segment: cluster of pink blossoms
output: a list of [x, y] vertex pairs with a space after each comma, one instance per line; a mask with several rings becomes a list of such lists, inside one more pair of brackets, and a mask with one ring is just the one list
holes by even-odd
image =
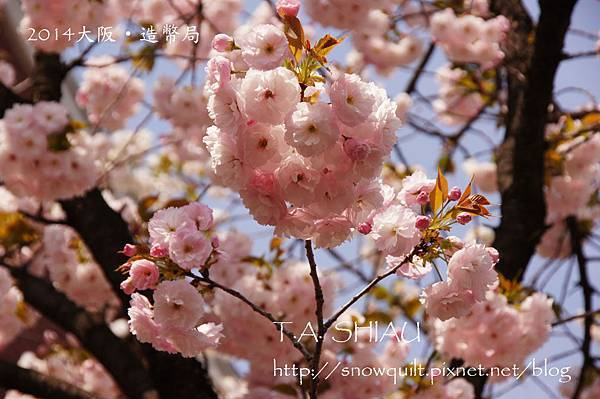
[[[111, 376], [102, 365], [96, 359], [89, 357], [88, 353], [82, 349], [76, 338], [68, 333], [63, 341], [54, 331], [46, 330], [43, 335], [43, 342], [37, 347], [35, 352], [23, 352], [18, 361], [19, 366], [66, 382], [92, 394], [100, 399], [120, 399], [124, 398], [117, 385]], [[24, 394], [17, 391], [11, 390], [6, 393], [5, 399], [36, 399], [32, 396]]]
[[[207, 58], [211, 50], [210, 38], [220, 32], [232, 33], [239, 24], [239, 15], [243, 8], [242, 0], [213, 0], [209, 1], [195, 0], [175, 0], [171, 1], [157, 0], [145, 0], [141, 1], [127, 2], [123, 5], [122, 15], [130, 18], [141, 25], [150, 21], [153, 25], [157, 39], [165, 44], [165, 53], [173, 57], [181, 65], [188, 63], [190, 58]], [[192, 19], [188, 16], [194, 15], [201, 6], [202, 12], [200, 17]]]
[[[121, 289], [132, 296], [129, 312], [131, 332], [142, 342], [151, 343], [156, 349], [173, 353], [179, 353], [186, 357], [193, 357], [209, 347], [216, 346], [221, 336], [221, 326], [205, 319], [207, 305], [196, 287], [184, 278], [170, 280], [166, 278], [159, 282], [162, 275], [179, 276], [181, 272], [204, 267], [218, 243], [216, 236], [211, 239], [209, 230], [213, 226], [212, 210], [201, 203], [192, 203], [179, 208], [168, 208], [157, 211], [148, 224], [151, 248], [148, 254], [138, 254], [138, 247], [128, 244], [124, 250], [125, 255], [133, 257], [125, 266], [128, 270], [129, 276], [121, 285]], [[153, 304], [143, 295], [136, 291], [153, 290]]]
[[[419, 170], [402, 180], [400, 190], [396, 193], [390, 186], [384, 186], [384, 200], [381, 208], [376, 210], [358, 229], [372, 238], [375, 248], [383, 254], [389, 266], [398, 267], [397, 274], [412, 279], [419, 280], [432, 271], [432, 263], [417, 256], [413, 256], [411, 261], [406, 262], [406, 258], [423, 239], [423, 231], [427, 230], [434, 217], [439, 218], [440, 216], [421, 214], [421, 208], [430, 203], [431, 193], [436, 183]], [[448, 278], [425, 288], [422, 300], [429, 315], [445, 320], [466, 315], [476, 303], [484, 300], [486, 291], [497, 282], [497, 274], [494, 269], [500, 255], [494, 248], [472, 242], [463, 243], [458, 237], [451, 236], [443, 240], [444, 256], [448, 263]], [[459, 224], [468, 224], [473, 216], [461, 211], [454, 218]], [[448, 202], [460, 200], [462, 193], [457, 186], [448, 192]]]
[[[210, 269], [210, 276], [214, 280], [241, 293], [251, 301], [287, 323], [285, 327], [297, 336], [304, 333], [303, 342], [309, 346], [315, 343], [308, 322], [316, 329], [314, 289], [309, 276], [309, 266], [304, 262], [288, 261], [266, 274], [248, 263], [251, 243], [247, 236], [233, 232], [221, 235], [219, 249], [223, 255]], [[277, 388], [285, 385], [297, 390], [297, 380], [292, 377], [278, 376], [273, 379], [273, 359], [282, 364], [293, 364], [300, 356], [286, 337], [281, 338], [281, 334], [269, 320], [257, 316], [253, 310], [236, 298], [220, 290], [216, 290], [212, 304], [215, 314], [223, 324], [225, 339], [221, 341], [218, 348], [219, 352], [249, 361], [250, 370], [246, 378], [249, 388], [243, 399], [282, 398]], [[389, 339], [382, 352], [377, 349], [378, 344], [367, 333], [349, 341], [345, 333], [332, 332], [325, 340], [322, 365], [335, 363], [341, 359], [344, 365], [350, 367], [400, 367], [408, 354], [409, 348], [406, 342]], [[392, 394], [397, 388], [388, 376], [350, 377], [334, 374], [328, 381], [328, 388], [319, 395], [326, 399], [355, 397], [370, 399]], [[339, 284], [335, 273], [320, 274], [320, 280], [325, 300], [325, 314], [329, 314]], [[361, 314], [348, 310], [338, 321], [337, 327], [353, 330], [355, 321], [359, 324], [365, 321]]]
[[497, 175], [497, 166], [495, 162], [491, 161], [480, 161], [474, 158], [469, 158], [463, 162], [462, 168], [467, 176], [473, 176], [473, 182], [481, 192], [488, 193], [493, 193], [498, 190]]
[[34, 325], [37, 321], [38, 317], [37, 313], [32, 310], [25, 305], [22, 294], [14, 284], [13, 280], [8, 270], [4, 267], [0, 267], [0, 351], [9, 345], [11, 341], [15, 338], [25, 329]]
[[[80, 39], [82, 30], [88, 31], [87, 36], [90, 40], [94, 40], [99, 27], [115, 26], [121, 7], [121, 2], [114, 0], [99, 1], [85, 0], [55, 0], [51, 1], [41, 0], [25, 0], [21, 2], [24, 15], [20, 27], [22, 34], [30, 44], [41, 50], [49, 52], [59, 52], [73, 45]], [[89, 43], [84, 37], [83, 42]]]
[[450, 7], [436, 13], [430, 19], [430, 29], [434, 40], [442, 46], [448, 58], [454, 62], [465, 63], [479, 63], [485, 68], [493, 67], [505, 57], [499, 46], [504, 39], [510, 25], [508, 19], [501, 15], [488, 20], [469, 14], [458, 16]]
[[434, 320], [433, 325], [433, 331], [436, 349], [448, 357], [464, 359], [466, 364], [476, 366], [481, 365], [486, 368], [522, 365], [527, 357], [542, 346], [549, 336], [555, 316], [552, 306], [553, 301], [542, 293], [534, 293], [518, 305], [510, 304], [505, 296], [491, 290], [486, 293], [484, 301], [475, 305], [469, 313], [463, 317], [446, 321]]
[[[566, 219], [571, 216], [581, 221], [589, 221], [593, 224], [600, 216], [600, 206], [594, 199], [600, 187], [600, 132], [593, 132], [586, 136], [580, 136], [561, 145], [557, 148], [557, 152], [564, 158], [564, 173], [552, 177], [547, 185], [545, 193], [547, 208], [546, 223], [551, 226], [544, 234], [537, 250], [540, 255], [550, 258], [565, 258], [571, 254], [571, 237], [566, 224]], [[560, 129], [560, 126], [549, 126], [548, 130]], [[583, 129], [576, 124], [575, 130]]]
[[63, 293], [75, 303], [91, 311], [98, 311], [109, 308], [117, 308], [118, 300], [105, 277], [103, 271], [94, 261], [92, 256], [74, 230], [69, 227], [57, 224], [52, 224], [44, 227], [42, 242], [42, 246], [31, 264], [30, 271], [40, 277], [48, 276], [57, 290]]
[[[397, 25], [393, 35], [390, 28], [395, 25], [394, 21], [397, 17], [398, 2], [393, 0], [362, 1], [358, 0], [310, 0], [305, 2], [307, 14], [321, 25], [346, 30], [351, 30], [353, 43], [358, 53], [356, 54], [360, 59], [360, 63], [367, 63], [375, 65], [380, 71], [385, 72], [392, 68], [411, 63], [422, 53], [423, 43], [418, 37], [411, 32], [407, 33], [401, 32]], [[408, 6], [404, 4], [404, 8], [410, 11]]]
[[66, 109], [61, 104], [52, 102], [39, 102], [34, 105], [24, 104], [17, 104], [7, 111], [0, 123], [0, 173], [7, 188], [17, 195], [45, 200], [66, 199], [83, 193], [93, 186], [99, 176], [100, 166], [96, 158], [96, 147], [92, 138], [83, 130], [71, 131]]
[[432, 103], [433, 108], [442, 122], [449, 125], [460, 125], [467, 122], [476, 115], [486, 105], [483, 97], [479, 91], [469, 89], [460, 83], [468, 75], [466, 70], [456, 67], [454, 68], [449, 65], [444, 65], [437, 70], [436, 75], [439, 84], [438, 97]]
[[[357, 75], [338, 75], [326, 89], [319, 85], [302, 88], [295, 73], [281, 66], [289, 54], [287, 42], [283, 32], [274, 26], [261, 25], [254, 28], [240, 45], [246, 73], [238, 69], [233, 75], [231, 61], [219, 55], [208, 62], [209, 112], [216, 125], [210, 127], [204, 140], [211, 155], [211, 164], [217, 182], [239, 192], [244, 204], [259, 224], [276, 226], [278, 233], [305, 239], [312, 238], [319, 247], [335, 247], [348, 238], [352, 228], [358, 227], [370, 213], [382, 204], [381, 183], [377, 180], [383, 164], [396, 140], [395, 132], [401, 123], [396, 116], [396, 103], [390, 100], [383, 89], [364, 81]], [[325, 90], [331, 103], [318, 101]]]
[[[423, 299], [428, 314], [441, 320], [447, 320], [453, 318], [460, 318], [467, 315], [477, 303], [485, 301], [487, 290], [499, 280], [493, 266], [498, 260], [498, 252], [493, 248], [481, 244], [467, 243], [452, 255], [448, 263], [448, 276], [447, 280], [435, 283], [424, 290]], [[459, 244], [456, 238], [453, 243], [454, 248], [459, 247], [464, 244]]]
[[202, 88], [191, 86], [176, 86], [176, 82], [173, 78], [166, 76], [161, 76], [157, 81], [154, 90], [154, 104], [159, 115], [170, 122], [173, 126], [185, 128], [189, 128], [197, 125], [204, 126], [208, 126], [211, 120], [209, 117], [207, 109], [208, 99]]
[[128, 118], [135, 114], [138, 106], [144, 95], [144, 84], [142, 80], [136, 77], [131, 77], [128, 71], [123, 67], [116, 64], [110, 64], [115, 60], [111, 57], [107, 56], [93, 59], [87, 62], [88, 67], [83, 75], [83, 79], [77, 91], [76, 98], [78, 105], [84, 108], [91, 123], [112, 130], [122, 128], [125, 124]]

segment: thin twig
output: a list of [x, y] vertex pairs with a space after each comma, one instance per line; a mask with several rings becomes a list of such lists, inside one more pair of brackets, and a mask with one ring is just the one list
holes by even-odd
[[311, 370], [312, 378], [311, 382], [310, 399], [317, 399], [318, 388], [319, 384], [319, 379], [317, 371], [319, 367], [324, 338], [327, 331], [324, 324], [323, 308], [324, 304], [324, 300], [323, 293], [318, 274], [317, 266], [313, 252], [311, 240], [306, 240], [305, 243], [306, 254], [310, 267], [310, 275], [313, 283], [315, 294], [315, 313], [318, 325], [317, 337], [315, 349], [311, 363]]
[[304, 345], [296, 338], [292, 332], [285, 328], [281, 321], [277, 319], [274, 315], [255, 304], [240, 292], [230, 288], [226, 287], [211, 279], [207, 276], [196, 277], [196, 278], [208, 284], [212, 287], [217, 288], [239, 299], [250, 307], [251, 307], [253, 311], [261, 315], [271, 321], [277, 329], [283, 333], [288, 338], [295, 348], [299, 350], [307, 361], [312, 360], [312, 355]]
[[334, 313], [324, 324], [326, 331], [330, 328], [342, 314], [358, 301], [379, 283], [386, 278], [396, 273], [397, 270], [408, 262], [421, 250], [423, 243], [420, 243], [397, 265], [391, 268], [384, 273], [376, 277], [358, 293], [356, 294]]

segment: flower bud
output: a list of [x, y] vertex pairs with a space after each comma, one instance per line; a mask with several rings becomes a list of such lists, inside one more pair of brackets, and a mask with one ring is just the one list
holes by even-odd
[[278, 13], [282, 16], [286, 16], [295, 17], [298, 15], [300, 7], [300, 0], [278, 0], [276, 4], [276, 8]]
[[429, 201], [429, 195], [427, 192], [423, 191], [422, 191], [417, 195], [416, 200], [419, 205], [426, 205]]
[[212, 41], [212, 46], [216, 51], [221, 52], [230, 52], [233, 48], [233, 42], [234, 44], [233, 38], [226, 34], [220, 33], [215, 35]]
[[372, 227], [371, 223], [367, 222], [363, 222], [358, 227], [358, 232], [364, 235], [371, 233]]
[[425, 216], [421, 215], [416, 217], [415, 227], [420, 230], [424, 230], [428, 228], [430, 224], [431, 220], [428, 216]]
[[458, 213], [456, 220], [457, 218], [457, 222], [463, 225], [464, 225], [468, 224], [471, 220], [472, 218], [470, 214], [463, 212], [459, 214]]
[[454, 201], [458, 200], [461, 196], [462, 193], [460, 188], [455, 186], [450, 191], [448, 195], [448, 198], [453, 201]]
[[498, 250], [493, 247], [485, 247], [486, 251], [488, 254], [492, 259], [493, 263], [496, 264], [499, 260], [500, 255], [499, 254]]
[[150, 251], [150, 255], [154, 257], [163, 257], [167, 255], [168, 253], [168, 249], [159, 245], [153, 245]]
[[126, 244], [123, 249], [122, 251], [125, 256], [131, 257], [136, 255], [137, 253], [137, 247], [134, 245], [130, 244]]

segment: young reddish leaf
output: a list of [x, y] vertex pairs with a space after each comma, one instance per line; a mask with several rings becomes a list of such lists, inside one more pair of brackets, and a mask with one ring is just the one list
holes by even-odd
[[287, 38], [289, 47], [297, 62], [299, 62], [301, 58], [305, 42], [305, 37], [303, 28], [299, 19], [295, 17], [285, 16], [284, 18], [285, 30], [285, 34]]
[[471, 179], [466, 187], [458, 201], [459, 206], [466, 198], [467, 198], [471, 195], [472, 189], [472, 185], [474, 177], [473, 175], [471, 178]]
[[322, 63], [326, 63], [326, 56], [332, 51], [334, 47], [338, 45], [345, 40], [345, 36], [338, 39], [334, 37], [329, 34], [327, 34], [320, 39], [316, 44], [313, 49], [313, 53], [316, 58]]
[[467, 198], [459, 203], [455, 208], [453, 212], [454, 216], [460, 212], [464, 212], [479, 216], [487, 217], [492, 214], [484, 207], [491, 204], [488, 199], [484, 196], [480, 194], [476, 194]]

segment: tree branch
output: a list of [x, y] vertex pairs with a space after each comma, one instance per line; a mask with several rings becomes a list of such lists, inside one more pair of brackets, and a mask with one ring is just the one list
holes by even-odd
[[95, 396], [72, 385], [64, 381], [50, 377], [32, 370], [20, 367], [16, 365], [0, 360], [0, 386], [9, 389], [15, 389], [22, 393], [31, 395], [47, 399], [95, 399]]
[[274, 315], [255, 304], [240, 292], [224, 286], [210, 278], [209, 276], [204, 275], [200, 277], [193, 276], [201, 281], [207, 283], [210, 287], [217, 288], [239, 299], [250, 307], [255, 312], [266, 318], [272, 322], [276, 328], [284, 334], [288, 338], [295, 348], [299, 350], [307, 361], [311, 360], [313, 356], [300, 341], [296, 338], [292, 332], [285, 328], [285, 326]]
[[317, 399], [319, 383], [318, 371], [323, 344], [327, 329], [325, 329], [323, 312], [324, 300], [323, 293], [318, 274], [317, 266], [313, 252], [311, 240], [306, 240], [305, 243], [306, 255], [309, 262], [311, 279], [313, 283], [315, 294], [315, 314], [318, 326], [317, 337], [315, 348], [311, 362], [311, 370], [312, 378], [311, 382], [310, 399]]
[[594, 319], [592, 304], [593, 289], [591, 285], [587, 270], [586, 259], [583, 253], [582, 242], [584, 237], [575, 217], [569, 217], [567, 220], [567, 226], [571, 235], [571, 245], [577, 260], [580, 278], [579, 282], [582, 288], [582, 294], [583, 298], [585, 315], [584, 320], [584, 338], [581, 346], [581, 350], [583, 357], [583, 362], [575, 390], [571, 399], [578, 399], [583, 390], [586, 373], [593, 363], [591, 356], [591, 347], [592, 341], [591, 330], [593, 325]]
[[324, 326], [326, 331], [333, 325], [342, 314], [357, 302], [374, 288], [378, 284], [383, 280], [395, 273], [401, 267], [412, 260], [413, 257], [421, 251], [423, 243], [419, 243], [397, 266], [392, 267], [386, 272], [376, 277], [360, 291], [356, 294], [342, 306], [329, 318], [325, 321]]
[[538, 242], [545, 229], [544, 166], [545, 141], [544, 136], [557, 68], [562, 59], [562, 51], [571, 16], [576, 0], [555, 1], [551, 0], [540, 0], [541, 13], [535, 32], [534, 46], [530, 46], [529, 39], [534, 26], [523, 4], [518, 0], [498, 1], [491, 3], [494, 13], [505, 15], [512, 23], [506, 46], [507, 58], [505, 64], [508, 76], [508, 109], [505, 139], [498, 152], [498, 173], [499, 187], [502, 197], [502, 217], [494, 245], [502, 255], [496, 269], [509, 279], [521, 279]]
[[47, 282], [29, 274], [22, 268], [8, 267], [18, 287], [23, 294], [25, 301], [66, 330], [72, 332], [81, 342], [106, 368], [126, 395], [132, 398], [144, 398], [146, 394], [155, 392], [147, 372], [139, 358], [134, 354], [126, 343], [114, 335], [105, 324], [101, 317], [95, 318], [72, 302], [65, 296], [57, 291]]

